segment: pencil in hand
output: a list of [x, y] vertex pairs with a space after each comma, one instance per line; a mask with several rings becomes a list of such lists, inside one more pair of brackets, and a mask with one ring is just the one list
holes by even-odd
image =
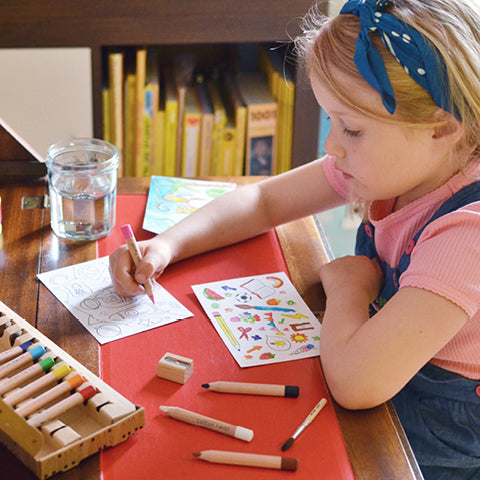
[[[130, 224], [126, 224], [121, 227], [121, 231], [123, 235], [130, 253], [135, 264], [137, 266], [141, 260], [142, 256], [140, 252], [134, 235]], [[143, 285], [147, 294], [151, 300], [153, 304], [155, 304], [155, 300], [153, 292], [153, 283], [149, 278]]]

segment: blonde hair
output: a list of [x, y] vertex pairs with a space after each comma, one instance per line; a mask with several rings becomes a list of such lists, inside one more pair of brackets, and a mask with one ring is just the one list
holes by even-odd
[[[395, 96], [397, 107], [394, 115], [390, 115], [385, 108], [384, 114], [380, 114], [368, 105], [359, 103], [354, 91], [343, 88], [335, 74], [339, 69], [360, 87], [369, 87], [354, 64], [355, 45], [360, 29], [359, 17], [343, 14], [331, 19], [321, 14], [320, 9], [316, 4], [304, 19], [304, 33], [294, 41], [297, 55], [309, 77], [319, 82], [339, 101], [362, 114], [389, 122], [416, 128], [438, 126], [445, 122], [431, 96], [410, 77], [384, 45], [378, 33], [370, 34], [371, 40], [382, 56]], [[455, 150], [464, 152], [462, 166], [480, 155], [480, 34], [477, 29], [480, 24], [480, 0], [392, 0], [384, 11], [397, 17], [417, 30], [436, 47], [447, 68], [450, 89], [449, 94], [452, 111], [458, 112], [461, 119], [464, 133]]]

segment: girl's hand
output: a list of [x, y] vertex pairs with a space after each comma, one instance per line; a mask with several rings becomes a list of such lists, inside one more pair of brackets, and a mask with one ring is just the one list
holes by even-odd
[[381, 269], [376, 260], [373, 260], [365, 256], [346, 256], [335, 260], [322, 266], [320, 270], [320, 276], [325, 292], [327, 298], [332, 295], [352, 295], [353, 291], [365, 296], [369, 303], [376, 299], [380, 291], [383, 284], [383, 274]]
[[167, 246], [159, 236], [150, 240], [138, 242], [138, 246], [143, 258], [136, 267], [131, 255], [126, 245], [122, 245], [109, 256], [110, 273], [114, 287], [119, 295], [126, 297], [141, 295], [145, 293], [144, 287], [141, 285], [149, 279], [155, 279], [159, 277], [170, 262], [171, 257]]

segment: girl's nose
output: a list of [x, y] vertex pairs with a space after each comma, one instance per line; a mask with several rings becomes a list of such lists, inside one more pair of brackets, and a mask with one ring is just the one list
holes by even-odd
[[324, 143], [324, 150], [326, 154], [334, 156], [343, 158], [345, 155], [345, 150], [341, 143], [339, 142], [337, 137], [333, 133], [331, 128], [327, 136]]

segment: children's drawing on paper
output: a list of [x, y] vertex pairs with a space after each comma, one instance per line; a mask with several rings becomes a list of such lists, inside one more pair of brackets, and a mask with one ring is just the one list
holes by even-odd
[[319, 341], [321, 325], [300, 296], [284, 272], [272, 273], [273, 274], [232, 279], [206, 284], [192, 286], [194, 292], [216, 330], [239, 365], [244, 367], [295, 360], [319, 355]]
[[124, 298], [117, 294], [112, 284], [108, 268], [108, 256], [98, 259], [37, 275], [44, 284], [101, 344], [105, 343], [171, 323], [181, 319], [190, 317], [194, 315], [189, 311], [161, 286], [156, 283], [154, 291], [155, 306], [146, 294], [132, 298]]
[[235, 188], [236, 184], [229, 182], [218, 182], [159, 176], [152, 176], [148, 195], [147, 204], [143, 225], [143, 229], [156, 233], [160, 233], [166, 230], [202, 206], [208, 203], [217, 197]]

